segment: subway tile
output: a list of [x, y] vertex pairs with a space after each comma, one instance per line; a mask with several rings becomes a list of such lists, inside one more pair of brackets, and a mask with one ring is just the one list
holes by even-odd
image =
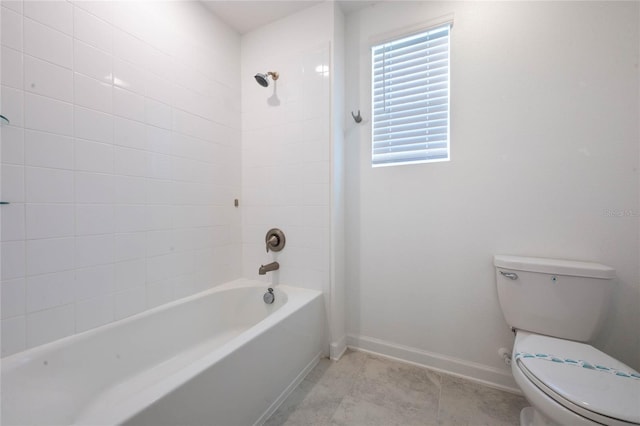
[[73, 6], [68, 1], [37, 1], [29, 0], [24, 3], [24, 16], [25, 16], [56, 30], [60, 31], [69, 35], [73, 35]]
[[111, 85], [75, 72], [74, 75], [74, 100], [77, 105], [107, 113], [113, 112], [114, 98]]
[[1, 79], [0, 84], [18, 89], [23, 89], [23, 56], [21, 52], [3, 45], [1, 47], [0, 54], [2, 58], [1, 64]]
[[148, 230], [155, 230], [170, 229], [172, 226], [172, 220], [173, 214], [171, 209], [169, 205], [150, 205], [146, 207], [147, 214], [147, 218]]
[[146, 217], [146, 210], [144, 205], [115, 205], [115, 216], [116, 232], [121, 233], [127, 233], [143, 231], [147, 230]]
[[162, 154], [171, 154], [171, 145], [172, 135], [170, 130], [162, 129], [157, 127], [151, 126], [147, 126], [146, 133], [146, 149], [149, 151]]
[[116, 87], [115, 86], [113, 93], [113, 113], [118, 116], [137, 121], [142, 122], [145, 120], [144, 97], [129, 91]]
[[26, 263], [27, 275], [30, 276], [61, 271], [74, 269], [74, 238], [56, 238], [50, 239], [29, 240], [26, 244]]
[[24, 9], [23, 4], [23, 0], [3, 0], [2, 2], [2, 6], [7, 8], [15, 12], [20, 15], [22, 15]]
[[1, 104], [2, 115], [9, 120], [11, 125], [20, 127], [24, 126], [25, 120], [24, 105], [25, 107], [25, 96], [23, 91], [3, 85], [1, 88]]
[[104, 83], [112, 83], [113, 77], [113, 59], [111, 55], [101, 50], [84, 43], [78, 40], [74, 40], [74, 71], [95, 79]]
[[146, 186], [146, 202], [149, 204], [172, 204], [175, 200], [175, 187], [173, 182], [167, 180], [147, 179]]
[[30, 166], [65, 169], [73, 170], [74, 162], [74, 143], [73, 138], [56, 134], [30, 130], [25, 130], [25, 165]]
[[171, 129], [172, 125], [172, 108], [167, 104], [147, 98], [145, 100], [145, 123], [165, 129]]
[[73, 102], [73, 74], [71, 70], [36, 58], [25, 54], [24, 61], [24, 76], [25, 90], [36, 94], [53, 98], [67, 102]]
[[143, 311], [146, 309], [146, 289], [144, 285], [127, 290], [115, 294], [115, 319], [122, 319]]
[[[12, 48], [20, 52], [23, 52], [23, 20], [21, 14], [7, 8], [3, 7], [0, 19], [1, 19], [0, 32], [0, 41], [2, 45]], [[4, 1], [1, 5], [4, 6]]]
[[115, 230], [115, 220], [114, 207], [111, 205], [77, 205], [75, 209], [76, 223], [75, 231], [77, 236], [113, 233]]
[[[143, 68], [150, 72], [159, 76], [167, 80], [172, 81], [175, 79], [174, 68], [172, 63], [172, 59], [170, 55], [159, 50], [149, 44], [145, 43], [146, 45], [143, 51]], [[172, 42], [171, 38], [167, 41]], [[172, 46], [166, 46], [170, 49]]]
[[147, 251], [146, 249], [147, 256], [155, 256], [172, 253], [173, 249], [173, 234], [171, 230], [160, 230], [158, 231], [151, 231], [147, 232]]
[[72, 70], [73, 62], [73, 46], [72, 37], [62, 33], [29, 18], [25, 18], [24, 23], [24, 53]]
[[20, 203], [13, 203], [11, 204], [2, 206], [1, 225], [1, 233], [2, 241], [16, 241], [25, 239], [25, 205]]
[[76, 308], [76, 328], [77, 332], [88, 330], [108, 323], [114, 321], [114, 298], [113, 294], [107, 295], [77, 303]]
[[168, 279], [166, 279], [153, 282], [147, 283], [146, 287], [146, 291], [147, 309], [155, 307], [173, 300], [173, 290], [172, 281]]
[[92, 266], [108, 264], [114, 262], [114, 237], [111, 233], [107, 235], [89, 236], [80, 236], [76, 238], [75, 252], [76, 268], [84, 268]]
[[147, 158], [148, 154], [146, 151], [121, 147], [115, 147], [115, 173], [120, 175], [133, 176], [140, 176], [142, 177], [146, 175]]
[[3, 280], [0, 285], [1, 314], [1, 318], [4, 319], [21, 315], [24, 315], [25, 311], [25, 282], [24, 277], [20, 279], [8, 280]]
[[114, 11], [114, 7], [113, 2], [108, 2], [101, 0], [83, 0], [74, 2], [75, 6], [92, 15], [100, 19], [109, 23], [113, 22]]
[[115, 236], [115, 261], [118, 262], [129, 260], [142, 259], [145, 257], [146, 249], [146, 232], [133, 232], [131, 233], [117, 233]]
[[75, 301], [81, 301], [113, 293], [115, 282], [115, 266], [112, 264], [106, 264], [77, 270], [75, 284]]
[[76, 106], [74, 109], [74, 132], [76, 137], [99, 142], [113, 143], [114, 137], [114, 118], [112, 115], [97, 111]]
[[141, 67], [144, 65], [144, 50], [146, 49], [146, 45], [138, 39], [125, 31], [115, 28], [113, 35], [113, 52], [115, 56], [132, 64]]
[[26, 201], [30, 203], [72, 203], [74, 200], [74, 193], [73, 172], [68, 170], [32, 167], [26, 167]]
[[82, 139], [75, 139], [75, 170], [100, 173], [113, 173], [114, 167], [114, 149], [113, 145], [98, 142], [94, 142]]
[[2, 346], [2, 351], [1, 356], [3, 357], [8, 356], [26, 349], [26, 317], [20, 316], [1, 320]]
[[3, 200], [13, 203], [20, 203], [25, 201], [25, 170], [24, 166], [18, 165], [3, 164], [0, 168], [0, 174], [1, 176], [0, 183]]
[[69, 204], [27, 204], [26, 209], [26, 238], [30, 240], [34, 239], [64, 237], [74, 235], [74, 224], [75, 218], [73, 205]]
[[[86, 2], [81, 2], [75, 10], [74, 19], [74, 34], [75, 38], [85, 43], [109, 53], [113, 53], [113, 29], [111, 25], [96, 16], [82, 9]], [[95, 3], [112, 3], [110, 2], [92, 2]], [[105, 7], [111, 7], [113, 6], [105, 4]]]
[[70, 335], [75, 332], [74, 309], [74, 305], [70, 304], [33, 313], [27, 316], [27, 347], [35, 347]]
[[119, 204], [140, 204], [145, 202], [146, 198], [146, 179], [142, 177], [137, 177], [116, 175], [114, 178], [115, 180], [115, 202]]
[[146, 267], [147, 273], [147, 283], [153, 283], [169, 279], [173, 279], [175, 277], [173, 267], [173, 255], [169, 254], [147, 258], [147, 263]]
[[154, 153], [150, 153], [147, 158], [147, 177], [155, 179], [171, 179], [171, 165], [170, 156], [161, 154]]
[[170, 81], [165, 79], [150, 72], [146, 71], [144, 78], [144, 92], [147, 97], [152, 98], [165, 104], [172, 105], [174, 104], [174, 91], [178, 89], [174, 87]]
[[117, 263], [115, 266], [116, 275], [115, 282], [115, 290], [121, 292], [145, 285], [146, 277], [146, 261], [140, 258], [132, 260]]
[[203, 118], [187, 112], [176, 109], [173, 109], [173, 124], [172, 129], [183, 134], [199, 138], [207, 141], [211, 141], [214, 134], [214, 127], [211, 122]]
[[113, 81], [114, 85], [120, 88], [136, 93], [140, 95], [144, 95], [145, 79], [145, 74], [143, 70], [136, 66], [119, 58], [114, 58], [114, 66]]
[[142, 149], [146, 149], [146, 127], [143, 123], [119, 117], [115, 117], [115, 125], [114, 144], [131, 148]]
[[26, 300], [27, 312], [31, 313], [72, 303], [75, 299], [75, 272], [72, 270], [46, 274], [29, 277], [26, 281]]
[[24, 148], [24, 129], [19, 127], [8, 125], [2, 125], [0, 128], [0, 134], [2, 138], [1, 149], [1, 158], [3, 163], [15, 164], [18, 165], [24, 164], [25, 155]]
[[73, 135], [73, 108], [72, 104], [30, 93], [25, 93], [24, 109], [25, 123], [25, 128], [64, 135]]
[[79, 172], [75, 172], [75, 199], [76, 203], [83, 204], [113, 203], [115, 199], [115, 181], [113, 175]]

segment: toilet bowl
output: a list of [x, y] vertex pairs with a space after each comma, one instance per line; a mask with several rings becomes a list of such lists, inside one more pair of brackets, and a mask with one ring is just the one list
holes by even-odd
[[520, 426], [555, 425], [640, 425], [640, 373], [587, 343], [595, 337], [604, 319], [614, 287], [615, 272], [612, 268], [596, 263], [551, 259], [495, 255], [494, 262], [499, 302], [507, 323], [516, 334], [512, 354], [511, 368], [515, 381], [531, 405], [521, 411]]
[[640, 424], [640, 374], [624, 364], [587, 344], [530, 333], [518, 330], [513, 348], [512, 371], [515, 380], [532, 407], [521, 414], [521, 425], [599, 425], [627, 426]]

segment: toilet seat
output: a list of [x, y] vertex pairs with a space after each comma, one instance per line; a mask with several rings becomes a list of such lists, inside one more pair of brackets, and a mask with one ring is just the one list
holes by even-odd
[[580, 416], [602, 424], [617, 424], [640, 425], [640, 375], [631, 368], [589, 345], [581, 343], [518, 331], [514, 348], [514, 363], [527, 379], [554, 401]]

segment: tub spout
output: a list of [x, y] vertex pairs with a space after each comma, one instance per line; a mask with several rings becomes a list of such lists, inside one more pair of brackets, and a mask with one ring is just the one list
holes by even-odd
[[259, 269], [259, 275], [264, 275], [268, 272], [274, 271], [279, 269], [279, 263], [277, 262], [272, 262], [266, 265], [262, 265]]

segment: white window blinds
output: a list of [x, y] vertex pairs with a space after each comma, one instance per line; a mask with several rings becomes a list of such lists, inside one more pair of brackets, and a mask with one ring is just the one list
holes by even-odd
[[373, 109], [372, 132], [372, 162], [374, 166], [442, 161], [449, 160], [449, 42], [450, 24], [445, 24], [418, 34], [377, 45], [372, 47], [372, 87]]

